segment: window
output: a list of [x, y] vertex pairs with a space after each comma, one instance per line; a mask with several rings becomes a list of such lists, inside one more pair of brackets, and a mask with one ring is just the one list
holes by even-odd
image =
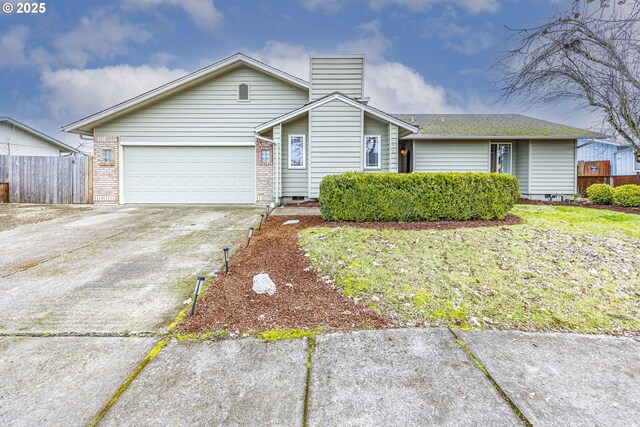
[[244, 83], [240, 83], [238, 87], [238, 100], [241, 101], [249, 101], [250, 99], [249, 89], [249, 85]]
[[261, 149], [260, 152], [260, 162], [264, 164], [271, 164], [271, 150], [269, 149]]
[[102, 152], [102, 161], [104, 164], [108, 164], [113, 163], [113, 151], [110, 149], [103, 149]]
[[289, 168], [306, 168], [306, 158], [305, 135], [289, 135]]
[[381, 135], [364, 135], [364, 152], [365, 158], [364, 169], [371, 169], [380, 168], [381, 139]]
[[502, 173], [511, 174], [512, 166], [512, 152], [510, 143], [492, 143], [491, 146], [491, 172], [496, 173]]

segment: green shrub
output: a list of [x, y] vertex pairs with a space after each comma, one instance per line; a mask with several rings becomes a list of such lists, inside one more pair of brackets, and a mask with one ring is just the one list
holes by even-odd
[[485, 220], [503, 219], [519, 198], [519, 181], [513, 176], [504, 174], [486, 173], [414, 173], [407, 174], [350, 172], [345, 174], [325, 176], [320, 186], [320, 203], [322, 215], [326, 220], [337, 221], [407, 221], [464, 220], [480, 219]]
[[614, 199], [614, 189], [610, 185], [606, 184], [593, 184], [587, 188], [586, 193], [589, 200], [594, 203], [599, 204], [603, 204], [607, 205], [613, 203]]
[[613, 197], [616, 204], [627, 207], [640, 207], [640, 185], [628, 184], [630, 185], [625, 185], [615, 188], [614, 191]]

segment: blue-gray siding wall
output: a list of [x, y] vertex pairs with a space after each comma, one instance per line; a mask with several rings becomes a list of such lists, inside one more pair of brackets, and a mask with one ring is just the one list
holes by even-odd
[[611, 165], [611, 171], [612, 175], [632, 175], [636, 173], [635, 166], [635, 161], [634, 150], [630, 147], [622, 147], [615, 145], [598, 142], [588, 143], [591, 141], [585, 140], [579, 140], [578, 143], [577, 157], [578, 161], [590, 161], [609, 160]]

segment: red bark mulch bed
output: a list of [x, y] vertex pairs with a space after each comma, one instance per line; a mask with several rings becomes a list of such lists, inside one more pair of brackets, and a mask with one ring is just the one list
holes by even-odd
[[594, 204], [590, 202], [552, 202], [539, 200], [519, 199], [518, 204], [534, 205], [569, 206], [575, 206], [594, 209], [607, 210], [624, 213], [640, 215], [640, 208], [634, 207], [627, 207], [616, 205], [604, 205]]
[[340, 227], [345, 226], [361, 228], [378, 229], [418, 230], [439, 230], [465, 228], [472, 228], [483, 227], [516, 225], [522, 223], [522, 218], [508, 213], [505, 220], [481, 220], [459, 221], [438, 221], [416, 222], [324, 222], [321, 226], [332, 227]]
[[286, 205], [286, 207], [320, 207], [320, 205], [318, 201], [313, 201], [307, 200], [309, 201], [304, 201], [299, 203], [293, 202]]
[[[185, 317], [177, 327], [184, 332], [197, 332], [226, 329], [235, 332], [263, 331], [273, 328], [299, 328], [314, 329], [318, 327], [337, 330], [393, 327], [393, 321], [347, 298], [330, 284], [322, 280], [310, 267], [304, 252], [298, 245], [298, 231], [309, 227], [326, 226], [334, 227], [347, 226], [381, 229], [387, 228], [415, 230], [508, 225], [520, 223], [520, 218], [509, 215], [506, 221], [433, 222], [417, 223], [328, 223], [318, 216], [273, 216], [255, 233], [248, 249], [241, 248], [230, 262], [229, 274], [222, 272], [198, 302], [196, 313], [193, 318]], [[267, 272], [277, 286], [277, 292], [272, 296], [255, 294], [252, 289], [253, 275]], [[286, 220], [295, 219], [301, 221], [294, 225], [282, 225]]]

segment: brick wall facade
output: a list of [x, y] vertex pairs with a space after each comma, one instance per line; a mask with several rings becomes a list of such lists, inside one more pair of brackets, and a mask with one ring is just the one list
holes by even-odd
[[[273, 143], [259, 139], [256, 139], [255, 151], [256, 161], [256, 204], [263, 205], [271, 204], [274, 200], [274, 157]], [[265, 162], [263, 156], [262, 150], [268, 150], [268, 161]]]
[[[119, 137], [94, 137], [93, 190], [94, 204], [111, 205], [119, 203], [119, 168], [120, 164], [119, 153]], [[105, 158], [105, 150], [111, 150], [111, 159]]]

